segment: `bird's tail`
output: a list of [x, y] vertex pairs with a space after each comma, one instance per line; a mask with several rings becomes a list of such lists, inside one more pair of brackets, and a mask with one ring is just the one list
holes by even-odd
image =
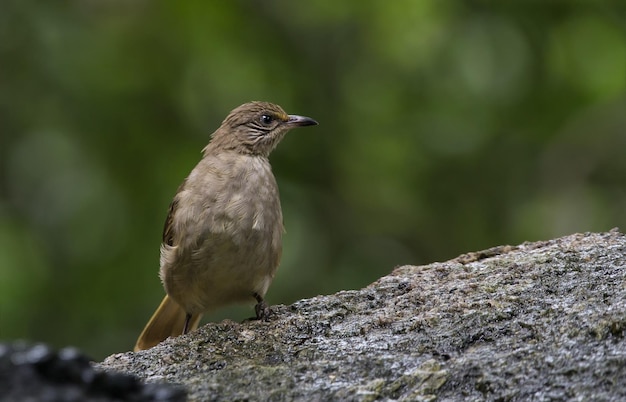
[[[186, 313], [180, 305], [167, 295], [166, 295], [161, 303], [148, 322], [137, 340], [134, 351], [149, 349], [169, 337], [174, 337], [182, 334], [185, 327]], [[190, 319], [187, 328], [187, 332], [196, 329], [203, 314], [193, 314]]]

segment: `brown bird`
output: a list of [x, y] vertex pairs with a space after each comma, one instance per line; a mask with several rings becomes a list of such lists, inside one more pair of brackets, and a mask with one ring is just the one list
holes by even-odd
[[316, 121], [307, 117], [286, 114], [280, 106], [264, 102], [252, 102], [241, 105], [232, 111], [213, 134], [210, 143], [203, 149], [203, 157], [180, 186], [170, 206], [164, 229], [160, 253], [160, 277], [167, 294], [147, 324], [136, 342], [135, 351], [151, 348], [168, 337], [187, 333], [196, 328], [203, 313], [228, 304], [256, 299], [257, 303], [255, 309], [257, 318], [263, 318], [270, 312], [263, 299], [279, 264], [282, 248], [283, 221], [277, 184], [268, 159], [270, 153], [289, 130], [295, 127], [317, 125]]

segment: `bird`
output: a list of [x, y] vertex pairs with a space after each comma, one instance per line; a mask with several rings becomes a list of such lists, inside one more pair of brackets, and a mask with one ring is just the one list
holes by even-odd
[[278, 267], [282, 252], [283, 219], [277, 184], [268, 157], [289, 130], [298, 127], [318, 125], [317, 120], [304, 116], [287, 114], [281, 107], [273, 103], [254, 101], [242, 105], [231, 111], [211, 137], [203, 152], [202, 158], [179, 187], [170, 205], [164, 227], [160, 253], [159, 276], [167, 293], [136, 341], [134, 351], [149, 349], [167, 338], [186, 334], [197, 328], [203, 313], [234, 303], [256, 300], [255, 311], [257, 319], [266, 319], [271, 311], [263, 299]]

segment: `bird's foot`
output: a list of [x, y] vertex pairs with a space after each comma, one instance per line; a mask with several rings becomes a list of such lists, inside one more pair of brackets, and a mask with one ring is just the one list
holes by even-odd
[[271, 309], [264, 300], [258, 293], [255, 293], [254, 296], [257, 301], [257, 303], [255, 306], [256, 319], [259, 320], [268, 321], [271, 315]]

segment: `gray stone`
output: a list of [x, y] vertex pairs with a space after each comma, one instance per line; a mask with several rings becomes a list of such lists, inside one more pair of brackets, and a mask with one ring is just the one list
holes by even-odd
[[575, 234], [555, 240], [500, 247], [461, 256], [453, 260], [421, 266], [402, 266], [366, 288], [298, 301], [290, 306], [273, 306], [273, 316], [268, 322], [258, 321], [239, 323], [228, 321], [208, 324], [188, 335], [169, 339], [150, 350], [111, 355], [97, 368], [132, 373], [149, 382], [169, 382], [183, 385], [188, 390], [190, 400], [344, 401], [407, 400], [418, 401], [507, 400], [594, 400], [617, 401], [626, 399], [626, 237], [616, 230], [606, 233]]

